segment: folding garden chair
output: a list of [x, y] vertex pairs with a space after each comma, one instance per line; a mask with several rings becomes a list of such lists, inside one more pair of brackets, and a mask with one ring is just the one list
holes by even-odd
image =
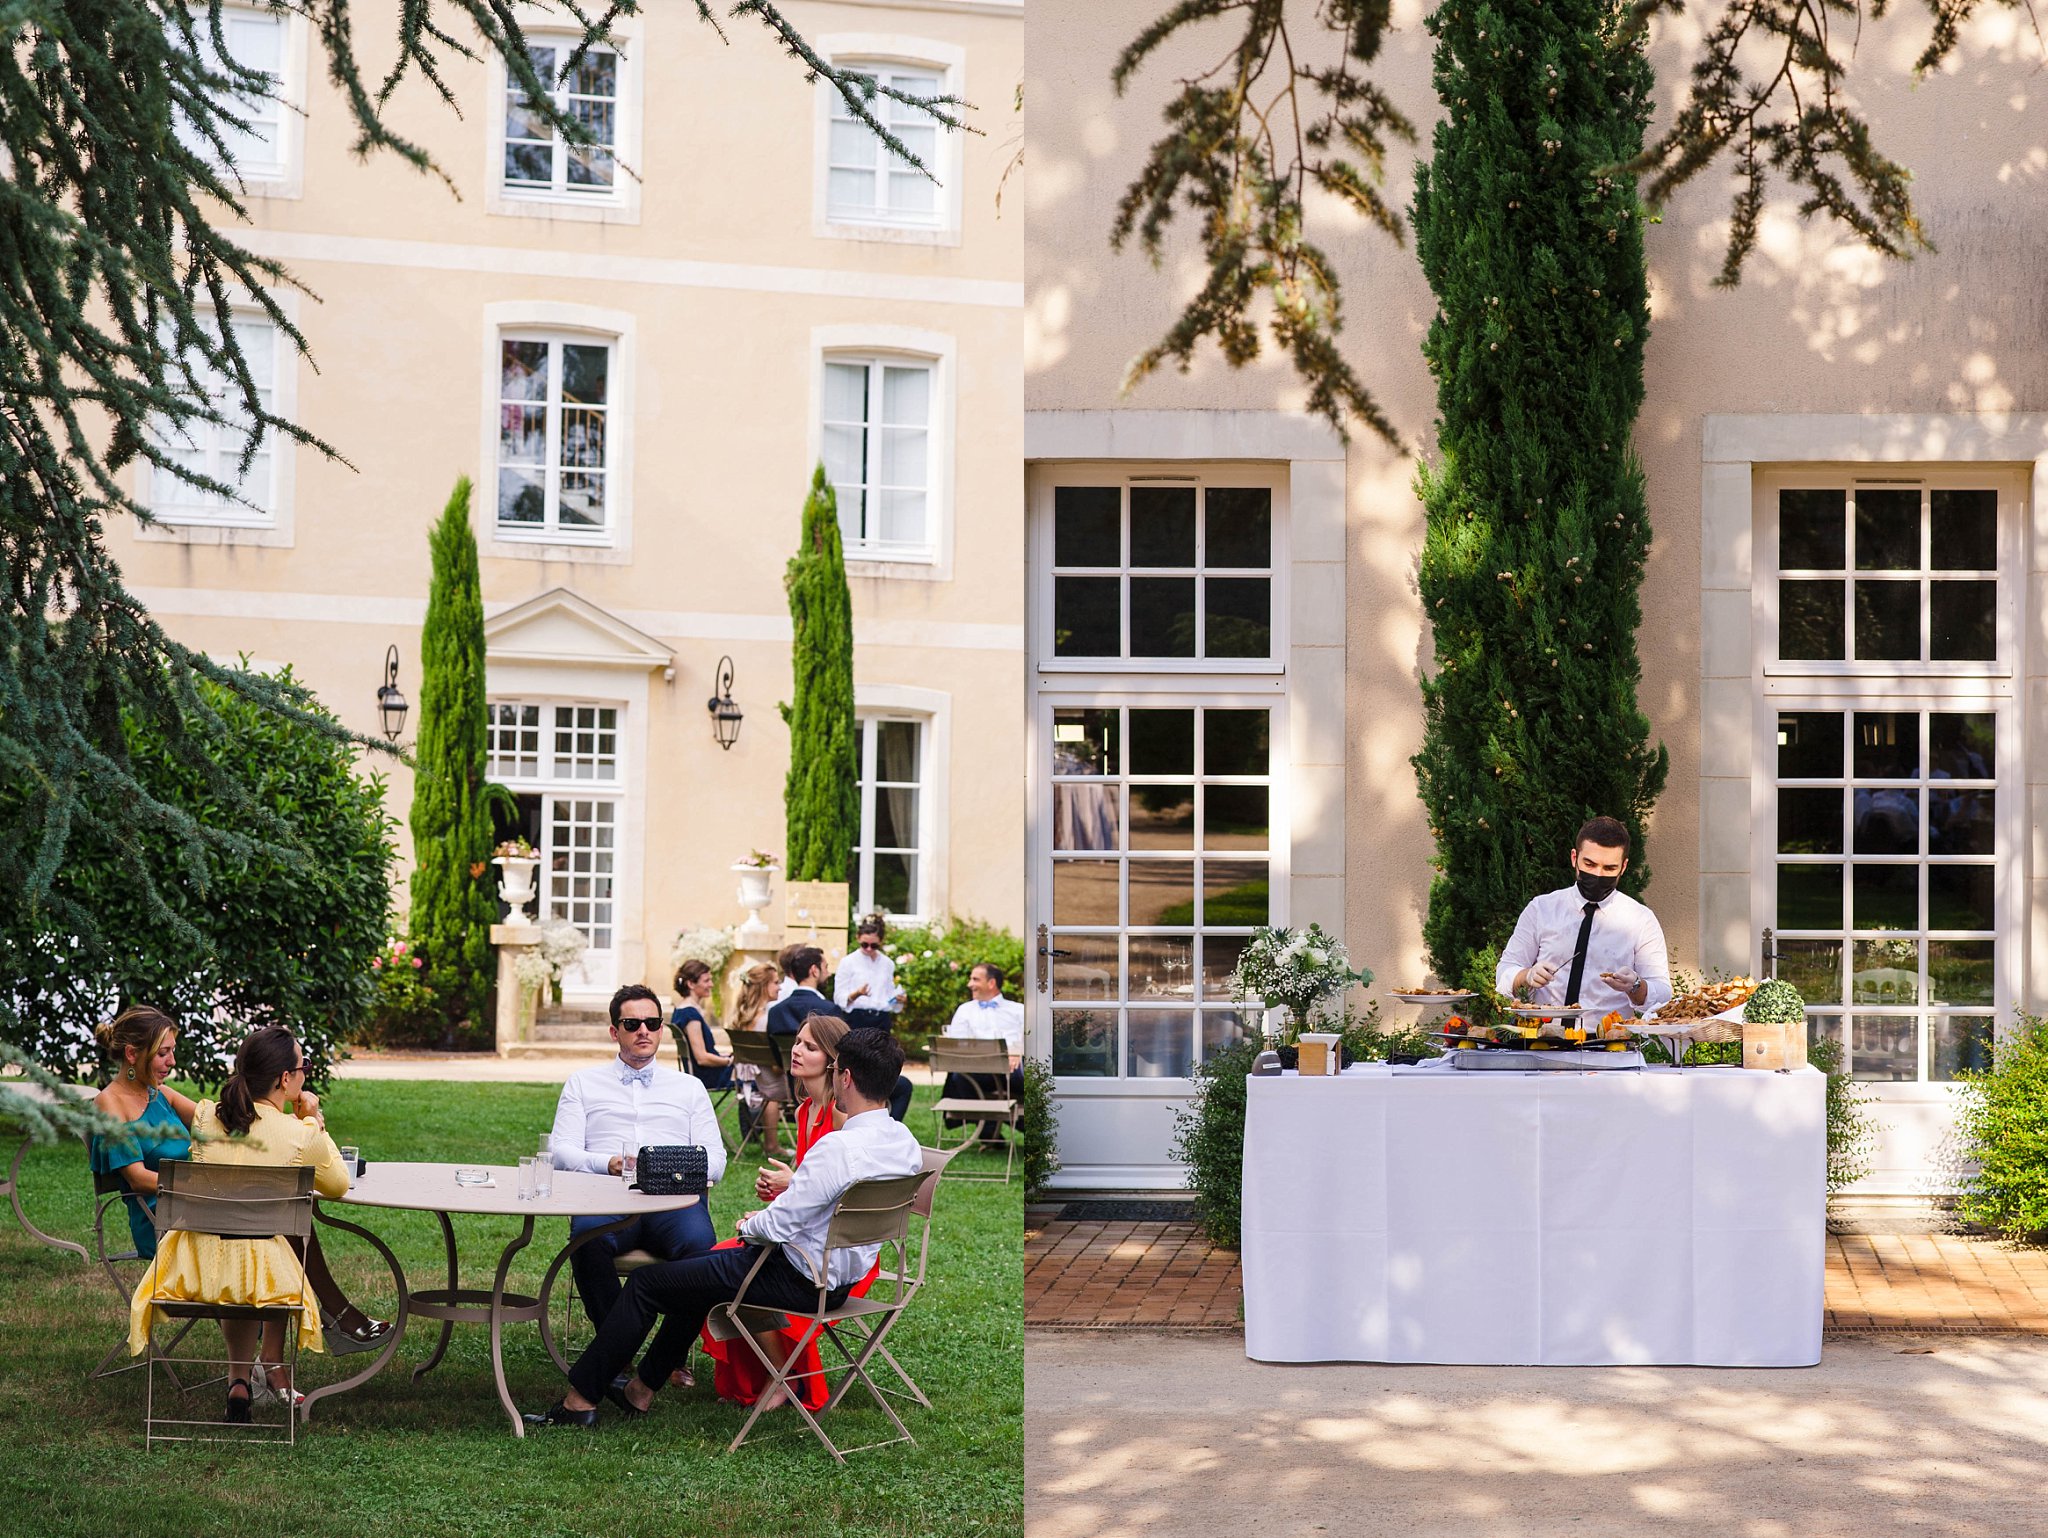
[[[922, 1287], [932, 1194], [940, 1177], [935, 1169], [915, 1174], [856, 1183], [842, 1195], [829, 1225], [823, 1255], [802, 1257], [811, 1275], [825, 1274], [829, 1256], [835, 1250], [880, 1244], [885, 1264], [865, 1297], [848, 1296], [837, 1308], [829, 1307], [829, 1290], [820, 1286], [812, 1312], [806, 1314], [780, 1307], [747, 1304], [746, 1294], [774, 1246], [764, 1247], [732, 1301], [714, 1306], [709, 1316], [715, 1338], [740, 1340], [760, 1364], [768, 1380], [728, 1451], [734, 1451], [746, 1440], [774, 1388], [783, 1388], [793, 1409], [838, 1462], [847, 1454], [915, 1440], [880, 1388], [868, 1375], [867, 1362], [879, 1351], [921, 1406], [930, 1405], [882, 1344], [908, 1304]], [[855, 1448], [840, 1449], [818, 1420], [837, 1408], [855, 1382], [859, 1382], [897, 1430], [896, 1436]], [[796, 1388], [804, 1343], [813, 1338], [830, 1343], [844, 1362], [818, 1369], [824, 1378], [845, 1374], [817, 1415], [806, 1406]], [[777, 1366], [755, 1339], [752, 1332], [781, 1326], [789, 1317], [803, 1321], [806, 1329], [784, 1363]], [[913, 1216], [924, 1218], [913, 1271], [909, 1230]]]
[[[786, 1062], [777, 1038], [761, 1031], [739, 1031], [730, 1035], [731, 1051], [736, 1066], [744, 1064], [779, 1075], [786, 1075]], [[757, 1117], [752, 1125], [743, 1132], [732, 1152], [735, 1157], [743, 1151], [748, 1142], [760, 1137], [763, 1118]]]
[[[94, 1173], [95, 1216], [92, 1231], [92, 1259], [120, 1301], [123, 1322], [119, 1336], [97, 1366], [88, 1374], [89, 1378], [109, 1377], [140, 1368], [152, 1357], [161, 1357], [153, 1337], [148, 1343], [143, 1358], [112, 1366], [117, 1359], [128, 1355], [126, 1317], [143, 1262], [139, 1252], [132, 1245], [132, 1234], [122, 1248], [110, 1249], [106, 1228], [109, 1213], [116, 1214], [123, 1234], [127, 1233], [126, 1199], [131, 1189], [120, 1172]], [[195, 1321], [185, 1321], [169, 1342], [173, 1351], [191, 1329]], [[166, 1375], [180, 1392], [185, 1388], [173, 1369], [166, 1367]], [[128, 1267], [136, 1268], [136, 1278], [125, 1274]]]
[[[686, 1028], [672, 1028], [677, 1047], [679, 1069], [684, 1073], [700, 1079], [697, 1060]], [[729, 1077], [726, 1086], [722, 1089], [711, 1092], [715, 1118], [719, 1117], [721, 1140], [726, 1140], [721, 1111], [734, 1092], [735, 1084]], [[716, 1027], [706, 1026], [712, 1033], [714, 1046], [719, 1045], [719, 1037], [723, 1034]], [[724, 1055], [729, 1055], [729, 1049], [724, 1049]], [[733, 1150], [728, 1146], [728, 1155]]]
[[[208, 1234], [227, 1240], [252, 1240], [282, 1236], [304, 1246], [313, 1232], [313, 1167], [165, 1162], [160, 1168], [155, 1220], [160, 1242], [174, 1232]], [[283, 1437], [261, 1421], [242, 1427], [221, 1419], [207, 1420], [156, 1416], [154, 1398], [156, 1368], [160, 1361], [171, 1372], [176, 1364], [229, 1366], [225, 1358], [175, 1357], [151, 1353], [146, 1370], [145, 1446], [164, 1440], [294, 1441], [300, 1414], [286, 1402]], [[262, 1306], [173, 1298], [153, 1293], [149, 1301], [163, 1316], [191, 1324], [203, 1319], [256, 1322], [284, 1330], [290, 1349], [280, 1358], [287, 1371], [287, 1402], [297, 1381], [298, 1321], [310, 1291], [301, 1266], [296, 1295], [284, 1301]], [[160, 1425], [226, 1431], [230, 1436], [204, 1436], [195, 1430], [160, 1434]]]
[[[981, 1136], [982, 1127], [994, 1121], [1016, 1128], [1020, 1112], [1017, 1102], [1008, 1095], [1010, 1068], [1008, 1047], [1002, 1040], [940, 1036], [931, 1042], [930, 1065], [935, 1073], [964, 1075], [972, 1095], [943, 1096], [932, 1105], [938, 1124], [934, 1146], [946, 1151], [946, 1117], [953, 1114], [964, 1118], [961, 1142], [952, 1152], [971, 1145]], [[1004, 1184], [1009, 1182], [1015, 1154], [1015, 1137], [1005, 1140]], [[994, 1182], [994, 1175], [965, 1175], [949, 1171], [951, 1178]], [[991, 1086], [991, 1080], [1002, 1087], [999, 1091]]]

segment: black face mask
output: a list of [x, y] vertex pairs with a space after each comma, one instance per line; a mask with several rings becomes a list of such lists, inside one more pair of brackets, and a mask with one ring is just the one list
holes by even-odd
[[1583, 899], [1592, 902], [1601, 902], [1615, 891], [1618, 883], [1618, 877], [1598, 875], [1579, 870], [1576, 875], [1576, 887]]

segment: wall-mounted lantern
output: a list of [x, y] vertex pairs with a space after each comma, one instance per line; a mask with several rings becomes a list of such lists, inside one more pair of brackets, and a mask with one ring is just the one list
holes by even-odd
[[734, 672], [731, 657], [727, 655], [721, 658], [715, 674], [714, 687], [716, 691], [706, 705], [712, 720], [715, 739], [722, 750], [729, 750], [737, 740], [744, 714], [734, 701], [732, 695]]
[[384, 735], [395, 745], [402, 731], [409, 709], [409, 704], [398, 686], [399, 657], [397, 648], [395, 644], [388, 647], [383, 685], [376, 691]]

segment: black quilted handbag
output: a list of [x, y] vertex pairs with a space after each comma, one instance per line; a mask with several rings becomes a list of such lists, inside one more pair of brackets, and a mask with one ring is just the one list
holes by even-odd
[[703, 1195], [708, 1187], [708, 1162], [705, 1148], [698, 1145], [656, 1145], [640, 1147], [637, 1153], [634, 1188], [648, 1194], [661, 1195]]

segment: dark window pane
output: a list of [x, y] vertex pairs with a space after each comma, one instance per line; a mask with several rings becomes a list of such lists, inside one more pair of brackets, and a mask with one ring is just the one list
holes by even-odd
[[1053, 847], [1058, 850], [1095, 851], [1113, 851], [1119, 847], [1118, 791], [1114, 786], [1095, 784], [1058, 784], [1053, 790]]
[[1780, 656], [1792, 660], [1841, 660], [1845, 659], [1845, 585], [1838, 581], [1804, 581], [1784, 580], [1779, 583], [1780, 613]]
[[1264, 861], [1211, 860], [1204, 863], [1202, 923], [1206, 926], [1227, 927], [1261, 926], [1268, 923], [1268, 868]]
[[1920, 584], [1913, 581], [1857, 581], [1855, 585], [1855, 644], [1858, 661], [1916, 661], [1920, 659], [1919, 608]]
[[1853, 852], [1863, 855], [1919, 854], [1920, 795], [1917, 791], [1889, 788], [1879, 789], [1859, 787], [1854, 794], [1854, 833]]
[[1191, 1074], [1194, 1018], [1192, 1011], [1133, 1009], [1127, 1012], [1128, 1076], [1134, 1078], [1185, 1078]]
[[[913, 788], [885, 787], [874, 790], [874, 846], [878, 849], [913, 849], [917, 847], [918, 792]], [[898, 908], [891, 911], [912, 911]]]
[[1840, 778], [1843, 774], [1843, 715], [1838, 712], [1783, 712], [1778, 717], [1778, 776], [1784, 779]]
[[1055, 711], [1053, 721], [1052, 772], [1056, 775], [1114, 775], [1117, 771], [1118, 711], [1112, 709], [1061, 709]]
[[1930, 716], [1930, 776], [1936, 778], [1990, 780], [1995, 778], [1996, 717], [1990, 712], [1951, 713], [1938, 711]]
[[1906, 1008], [1920, 1004], [1920, 978], [1918, 944], [1916, 940], [1901, 940], [1855, 941], [1851, 976], [1851, 1000], [1853, 1004]]
[[1131, 566], [1136, 567], [1192, 567], [1196, 564], [1195, 513], [1196, 493], [1193, 487], [1132, 486], [1130, 493], [1131, 509]]
[[1940, 855], [1989, 855], [1995, 853], [1995, 792], [1990, 789], [1946, 792], [1937, 789], [1929, 793], [1929, 853]]
[[1842, 1000], [1842, 943], [1834, 940], [1794, 940], [1778, 942], [1776, 975], [1796, 987], [1809, 1005], [1839, 1005]]
[[1195, 578], [1135, 578], [1131, 579], [1130, 655], [1134, 657], [1189, 658], [1195, 657]]
[[1928, 1077], [1930, 1081], [1943, 1082], [1955, 1079], [1964, 1071], [1988, 1071], [1992, 1065], [1992, 1018], [1988, 1016], [1934, 1016], [1930, 1020]]
[[1937, 570], [1995, 570], [1997, 566], [1996, 541], [1997, 495], [1994, 490], [1966, 490], [1938, 489], [1931, 492], [1930, 564]]
[[1916, 1080], [1918, 1076], [1918, 1040], [1917, 1017], [1859, 1014], [1853, 1017], [1851, 1075], [1854, 1080], [1895, 1082]]
[[609, 347], [601, 345], [564, 344], [563, 351], [562, 396], [565, 403], [585, 405], [604, 405], [608, 398]]
[[1852, 871], [1853, 928], [1868, 930], [1912, 930], [1919, 928], [1918, 901], [1920, 867], [1916, 865], [1856, 865]]
[[1795, 930], [1826, 930], [1842, 928], [1842, 866], [1838, 864], [1783, 864], [1778, 867], [1778, 883], [1776, 921], [1779, 928]]
[[1120, 862], [1114, 859], [1055, 860], [1052, 869], [1052, 891], [1053, 922], [1060, 925], [1113, 926], [1119, 922], [1119, 878]]
[[1919, 773], [1919, 715], [1914, 712], [1858, 712], [1855, 718], [1854, 776], [1859, 779], [1917, 778]]
[[1264, 849], [1268, 847], [1270, 827], [1270, 790], [1263, 786], [1210, 785], [1206, 790], [1202, 837], [1205, 849]]
[[1841, 1015], [1831, 1013], [1823, 1014], [1809, 1011], [1807, 1019], [1809, 1046], [1824, 1041], [1832, 1041], [1839, 1047], [1844, 1041], [1843, 1021]]
[[892, 913], [909, 913], [915, 911], [914, 894], [915, 883], [914, 874], [915, 856], [904, 854], [875, 854], [873, 858], [874, 879], [873, 906]]
[[1192, 850], [1194, 846], [1194, 790], [1192, 785], [1136, 785], [1131, 790], [1131, 848], [1145, 850]]
[[1780, 493], [1779, 568], [1791, 570], [1842, 570], [1846, 564], [1846, 493], [1840, 488], [1785, 490]]
[[1271, 491], [1265, 488], [1210, 488], [1205, 495], [1205, 566], [1210, 567], [1268, 567], [1271, 562]]
[[1112, 577], [1061, 577], [1054, 578], [1054, 654], [1063, 657], [1104, 657], [1120, 654], [1119, 579]]
[[1206, 934], [1202, 938], [1201, 989], [1204, 999], [1234, 999], [1232, 980], [1235, 970], [1250, 937]]
[[1055, 524], [1054, 565], [1115, 567], [1121, 565], [1120, 533], [1121, 491], [1115, 487], [1057, 487], [1054, 492]]
[[1204, 773], [1209, 776], [1266, 775], [1270, 770], [1269, 730], [1271, 713], [1265, 710], [1233, 710], [1212, 708], [1204, 712]]
[[1194, 901], [1194, 864], [1186, 860], [1130, 860], [1129, 865], [1129, 924], [1133, 926], [1190, 926], [1195, 922]]
[[1916, 490], [1885, 490], [1861, 489], [1856, 496], [1856, 565], [1859, 570], [1916, 570], [1921, 567], [1920, 516], [1920, 493]]
[[1996, 582], [1943, 580], [1930, 583], [1930, 656], [1932, 660], [1991, 661], [1996, 657]]
[[1843, 792], [1835, 789], [1780, 789], [1778, 793], [1778, 849], [1780, 853], [1818, 854], [1843, 852]]
[[1053, 1016], [1052, 1068], [1056, 1075], [1083, 1077], [1116, 1077], [1117, 1014], [1114, 1009], [1098, 1010], [1054, 1010]]
[[1991, 865], [1932, 866], [1928, 866], [1929, 929], [1991, 931], [1995, 926], [1994, 869]]
[[1194, 712], [1190, 709], [1133, 709], [1130, 713], [1130, 772], [1135, 775], [1169, 775], [1192, 774], [1194, 770]]
[[1125, 978], [1126, 998], [1136, 1000], [1192, 999], [1194, 987], [1194, 938], [1192, 934], [1171, 935], [1131, 935], [1128, 940], [1128, 965]]
[[1205, 629], [1206, 655], [1213, 658], [1268, 658], [1271, 654], [1270, 578], [1230, 579], [1209, 578], [1206, 582], [1206, 606]]
[[1208, 1010], [1201, 1013], [1201, 1052], [1203, 1061], [1250, 1038], [1251, 1028], [1242, 1013], [1236, 1010]]
[[1930, 940], [1928, 944], [1928, 966], [1930, 1002], [1937, 1005], [1992, 1005], [1995, 1000], [1995, 941]]

